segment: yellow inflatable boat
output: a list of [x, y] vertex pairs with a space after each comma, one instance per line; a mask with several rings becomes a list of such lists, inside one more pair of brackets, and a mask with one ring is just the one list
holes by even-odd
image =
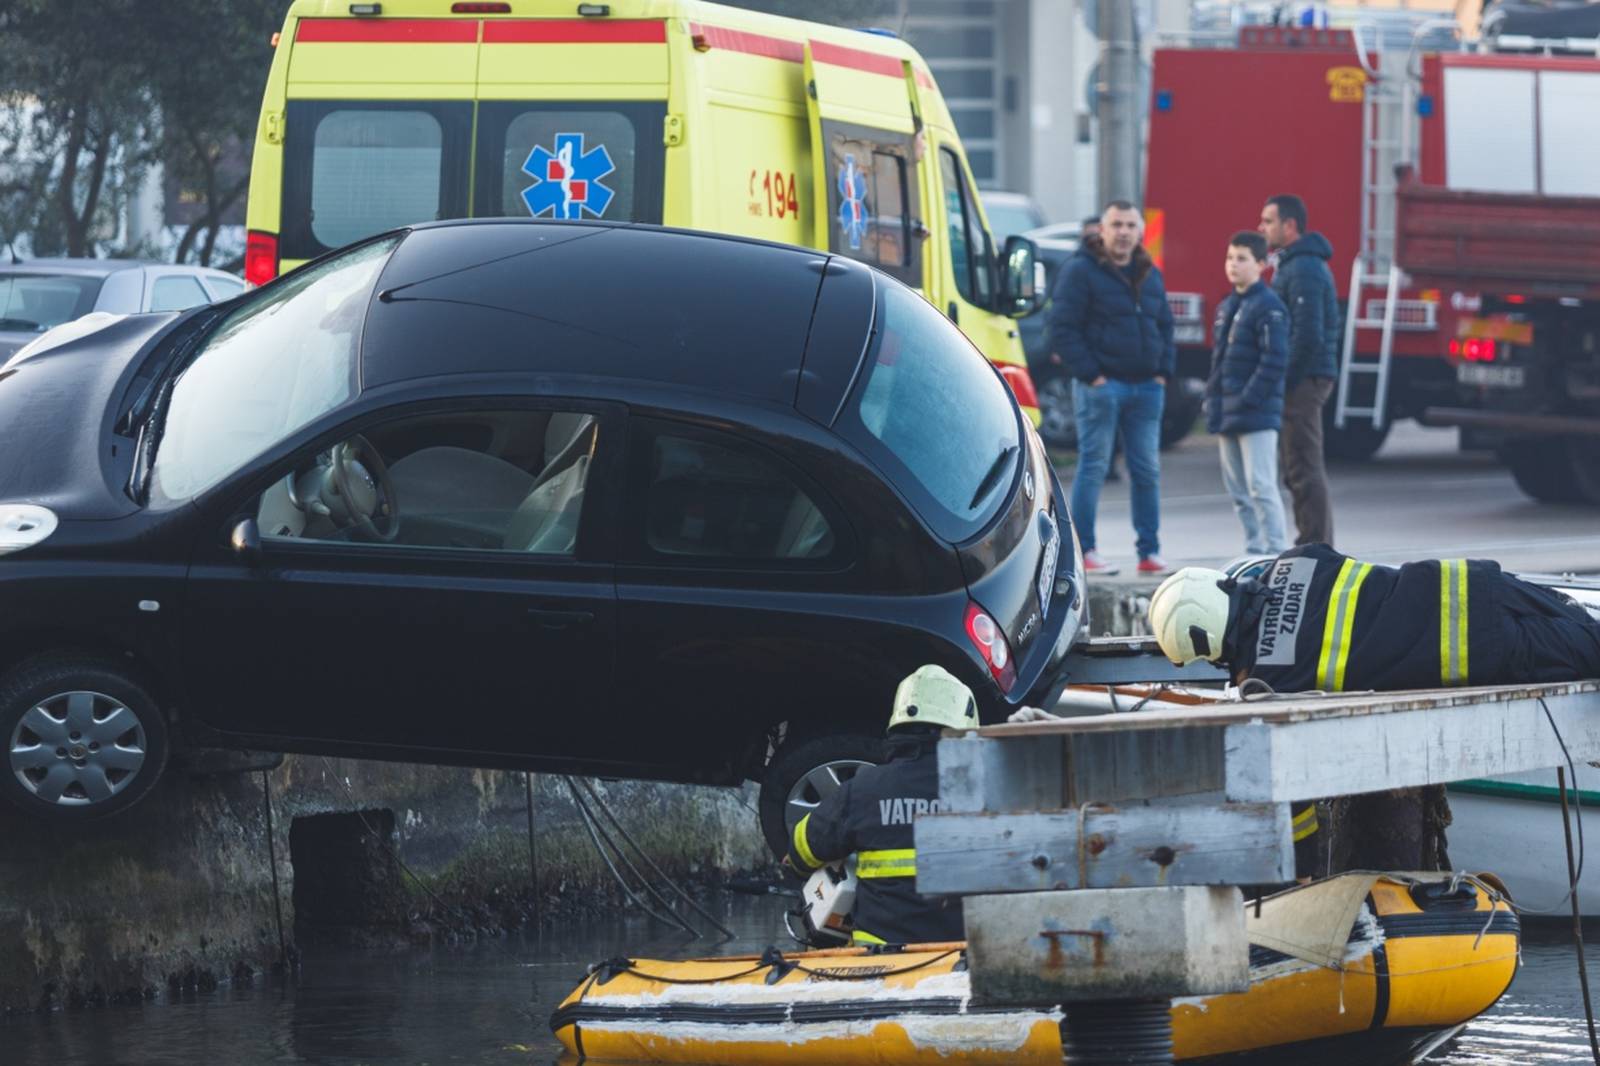
[[[882, 952], [854, 948], [683, 961], [619, 959], [597, 965], [553, 1013], [550, 1025], [561, 1043], [581, 1061], [752, 1066], [991, 1063], [1055, 1066], [1062, 1061], [1057, 1012], [971, 1006], [964, 944], [954, 942]], [[1405, 1063], [1495, 1003], [1509, 985], [1518, 962], [1519, 926], [1515, 913], [1485, 882], [1452, 884], [1448, 875], [1346, 875], [1280, 893], [1246, 910], [1251, 946], [1249, 992], [1174, 1001], [1173, 1022], [1176, 1059], [1202, 1063]]]

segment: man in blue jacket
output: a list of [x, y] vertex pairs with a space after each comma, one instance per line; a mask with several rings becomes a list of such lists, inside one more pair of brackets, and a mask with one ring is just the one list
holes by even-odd
[[1323, 451], [1322, 410], [1334, 386], [1342, 326], [1334, 279], [1328, 264], [1334, 251], [1323, 234], [1307, 231], [1307, 207], [1299, 196], [1284, 194], [1271, 197], [1263, 208], [1258, 229], [1278, 256], [1272, 286], [1289, 313], [1289, 360], [1281, 434], [1279, 443], [1281, 474], [1289, 489], [1298, 533], [1295, 544], [1333, 543], [1333, 526]]
[[1278, 481], [1278, 440], [1284, 397], [1284, 377], [1287, 360], [1287, 318], [1283, 303], [1261, 279], [1266, 257], [1266, 241], [1258, 232], [1242, 231], [1231, 237], [1224, 268], [1234, 290], [1219, 307], [1213, 330], [1214, 349], [1205, 402], [1208, 431], [1219, 435], [1224, 483], [1245, 531], [1247, 553], [1277, 555], [1289, 548]]
[[1161, 274], [1142, 245], [1143, 217], [1133, 203], [1112, 201], [1101, 216], [1101, 235], [1088, 237], [1060, 272], [1053, 290], [1049, 326], [1051, 345], [1073, 378], [1073, 401], [1080, 453], [1069, 502], [1088, 573], [1112, 574], [1118, 569], [1103, 560], [1096, 548], [1095, 520], [1098, 498], [1105, 479], [1118, 429], [1122, 432], [1131, 486], [1131, 507], [1141, 574], [1163, 574], [1169, 570], [1159, 554], [1159, 443], [1166, 382], [1175, 369], [1174, 325]]

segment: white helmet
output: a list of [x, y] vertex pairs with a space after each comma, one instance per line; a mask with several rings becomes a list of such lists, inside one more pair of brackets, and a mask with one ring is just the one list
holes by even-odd
[[1221, 655], [1229, 615], [1230, 597], [1218, 585], [1227, 579], [1223, 572], [1207, 568], [1189, 567], [1180, 570], [1166, 579], [1151, 597], [1148, 613], [1150, 627], [1166, 658], [1182, 667], [1201, 659], [1215, 662]]
[[954, 729], [972, 729], [979, 725], [975, 699], [969, 687], [939, 665], [923, 665], [902, 680], [896, 691], [892, 714], [887, 729], [891, 731], [900, 726], [918, 724], [936, 725]]

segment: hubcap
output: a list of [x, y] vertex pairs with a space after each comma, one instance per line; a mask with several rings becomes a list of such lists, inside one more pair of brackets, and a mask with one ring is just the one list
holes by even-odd
[[64, 806], [85, 806], [110, 800], [135, 779], [148, 753], [145, 732], [136, 714], [120, 701], [99, 692], [73, 691], [55, 695], [38, 703], [23, 715], [8, 741], [10, 770], [27, 791], [45, 803]]
[[821, 764], [801, 776], [790, 789], [785, 806], [785, 816], [786, 828], [791, 836], [796, 825], [825, 799], [839, 790], [843, 783], [853, 778], [860, 769], [874, 764], [868, 761], [856, 759], [841, 759]]

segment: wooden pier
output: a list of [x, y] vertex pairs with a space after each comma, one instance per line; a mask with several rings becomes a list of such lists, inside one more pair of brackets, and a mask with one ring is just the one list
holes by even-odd
[[[1244, 991], [1249, 983], [1241, 887], [1294, 879], [1290, 803], [1549, 768], [1600, 758], [1600, 681], [1401, 692], [1277, 696], [1182, 706], [1156, 701], [1128, 710], [990, 727], [940, 742], [941, 813], [917, 819], [916, 840], [919, 892], [964, 897], [974, 1004], [1064, 1007], [1063, 1040], [1074, 1063], [1166, 1062], [1149, 1032], [1173, 997]], [[1097, 642], [1078, 656], [1084, 668], [1071, 676], [1102, 682], [1215, 680], [1214, 669], [1178, 669], [1152, 655], [1150, 642], [1138, 638]], [[1096, 1035], [1122, 1030], [1149, 1038], [1138, 1052]]]

